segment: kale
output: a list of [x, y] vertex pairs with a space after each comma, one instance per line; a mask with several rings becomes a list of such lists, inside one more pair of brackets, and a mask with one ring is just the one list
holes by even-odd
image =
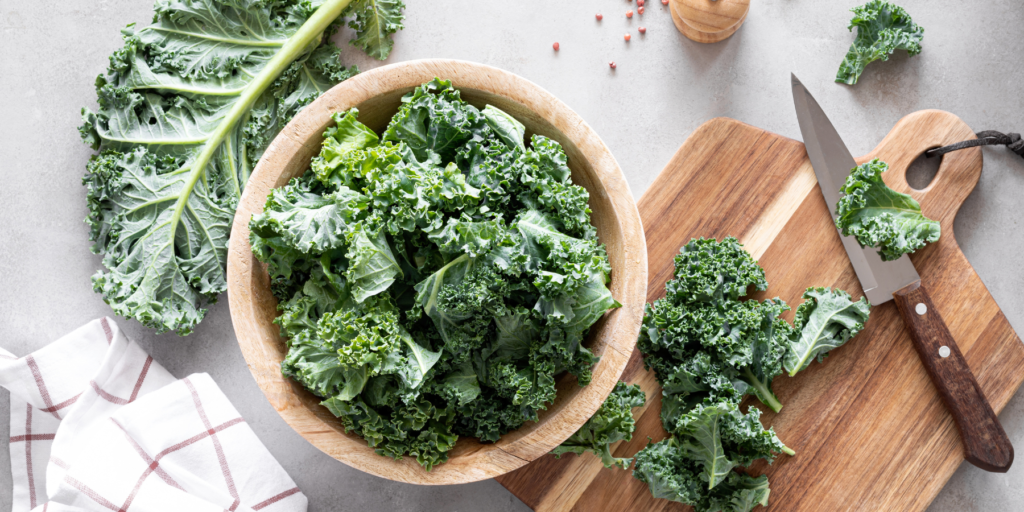
[[793, 326], [779, 316], [790, 308], [781, 299], [741, 300], [751, 286], [762, 291], [767, 289], [764, 271], [733, 237], [719, 240], [692, 239], [675, 258], [675, 277], [665, 284], [666, 296], [648, 305], [637, 345], [644, 354], [645, 367], [653, 370], [662, 390], [661, 424], [671, 437], [645, 447], [635, 457], [634, 477], [647, 484], [653, 496], [691, 505], [699, 512], [747, 512], [759, 505], [767, 506], [769, 491], [767, 475], [753, 477], [737, 470], [763, 458], [770, 463], [778, 453], [795, 454], [778, 439], [773, 429], [765, 429], [760, 422], [760, 410], [750, 407], [745, 415], [738, 406], [745, 395], [751, 394], [777, 412], [783, 407], [771, 389], [772, 380], [786, 368], [792, 376], [817, 357], [820, 361], [830, 349], [840, 346], [862, 330], [871, 310], [865, 298], [855, 303], [844, 291], [810, 287], [804, 294], [804, 301], [797, 309]]
[[920, 53], [924, 30], [912, 21], [909, 14], [903, 8], [882, 0], [872, 0], [863, 5], [852, 9], [854, 16], [851, 20], [848, 28], [852, 31], [855, 26], [858, 30], [857, 35], [839, 69], [835, 81], [851, 85], [856, 84], [866, 65], [876, 60], [888, 60], [890, 54], [899, 49], [906, 50], [911, 57]]
[[[250, 227], [253, 252], [267, 266], [280, 314], [276, 320], [289, 346], [281, 371], [323, 399], [322, 404], [384, 457], [414, 456], [426, 470], [444, 462], [460, 435], [495, 443], [506, 433], [532, 421], [556, 399], [556, 376], [566, 371], [586, 386], [597, 358], [583, 345], [588, 329], [610, 308], [619, 307], [607, 286], [611, 264], [590, 223], [587, 191], [571, 182], [564, 152], [557, 143], [539, 135], [526, 142], [524, 126], [492, 105], [481, 111], [463, 101], [449, 81], [435, 79], [409, 93], [381, 137], [358, 122], [358, 110], [335, 113], [319, 154], [305, 174], [272, 191], [263, 212], [252, 217]], [[608, 412], [608, 425], [589, 439], [594, 443], [611, 443], [628, 421], [618, 409]], [[628, 407], [637, 397], [629, 394], [618, 407]]]
[[803, 295], [804, 301], [796, 310], [794, 321], [795, 332], [784, 358], [784, 365], [791, 377], [805, 368], [816, 358], [821, 363], [829, 351], [842, 345], [861, 331], [869, 317], [870, 306], [866, 298], [862, 297], [859, 301], [853, 302], [849, 294], [841, 290], [832, 290], [828, 288], [808, 288]]
[[[98, 110], [82, 109], [81, 139], [99, 153], [92, 157], [82, 181], [86, 187], [92, 252], [103, 255], [103, 269], [92, 277], [93, 288], [116, 313], [162, 332], [174, 330], [181, 336], [189, 334], [226, 287], [227, 243], [236, 206], [253, 169], [274, 137], [302, 109], [329, 88], [359, 72], [339, 63], [340, 51], [330, 40], [347, 17], [356, 30], [354, 43], [381, 60], [391, 51], [390, 34], [401, 27], [403, 4], [397, 0], [289, 0], [259, 1], [212, 0], [186, 2], [157, 0], [152, 26], [124, 28], [124, 46], [110, 55], [108, 71], [96, 79]], [[337, 190], [331, 198], [300, 187], [274, 197], [275, 204], [287, 206], [265, 221], [275, 225], [285, 238], [267, 237], [258, 250], [279, 261], [288, 249], [319, 253], [340, 243], [336, 238], [340, 226], [322, 222], [344, 223], [346, 217], [333, 211], [358, 202], [351, 191]], [[308, 272], [311, 261], [277, 267], [274, 282], [297, 284], [295, 280]]]
[[644, 406], [646, 397], [639, 385], [629, 385], [620, 381], [595, 414], [572, 436], [551, 452], [558, 457], [566, 453], [582, 454], [589, 451], [600, 457], [605, 468], [619, 467], [625, 470], [631, 463], [633, 458], [616, 458], [611, 455], [611, 445], [619, 441], [630, 441], [635, 428], [635, 421], [631, 409]]
[[684, 246], [675, 260], [675, 278], [666, 283], [666, 297], [647, 305], [638, 345], [644, 354], [646, 368], [654, 368], [666, 391], [667, 410], [674, 410], [675, 402], [697, 403], [707, 399], [714, 401], [722, 394], [737, 396], [752, 393], [777, 412], [782, 406], [771, 390], [771, 380], [782, 371], [781, 358], [785, 351], [792, 328], [777, 316], [790, 308], [778, 298], [762, 301], [739, 301], [751, 286], [763, 291], [767, 288], [764, 272], [733, 237], [721, 241], [696, 239]]
[[841, 190], [844, 195], [837, 204], [835, 224], [844, 236], [854, 235], [862, 246], [879, 248], [879, 254], [884, 261], [894, 260], [905, 254], [914, 252], [928, 243], [936, 242], [940, 238], [941, 229], [940, 224], [924, 216], [919, 203], [910, 196], [893, 190], [884, 183], [881, 175], [889, 168], [885, 162], [875, 159], [853, 169]]

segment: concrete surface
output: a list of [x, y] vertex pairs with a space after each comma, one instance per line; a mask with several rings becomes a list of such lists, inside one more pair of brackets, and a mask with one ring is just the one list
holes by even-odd
[[[799, 140], [789, 87], [789, 72], [795, 72], [816, 96], [856, 155], [869, 151], [900, 117], [919, 109], [938, 108], [956, 113], [977, 130], [1024, 131], [1024, 37], [1024, 6], [1015, 0], [993, 0], [979, 6], [956, 0], [901, 0], [916, 21], [926, 29], [923, 54], [911, 59], [901, 52], [888, 61], [872, 64], [854, 88], [831, 82], [853, 35], [845, 29], [856, 1], [754, 0], [747, 22], [731, 39], [707, 47], [681, 37], [659, 0], [649, 1], [645, 15], [626, 20], [624, 13], [636, 5], [622, 0], [481, 2], [408, 0], [406, 29], [398, 34], [390, 62], [429, 57], [459, 58], [498, 66], [537, 82], [575, 109], [602, 137], [619, 161], [637, 199], [689, 133], [712, 116], [728, 116]], [[110, 310], [92, 290], [88, 279], [100, 266], [99, 258], [89, 254], [82, 177], [90, 150], [78, 141], [79, 108], [94, 105], [93, 78], [105, 68], [108, 55], [119, 46], [119, 29], [129, 22], [147, 23], [152, 15], [150, 0], [0, 0], [0, 171], [0, 291], [0, 345], [22, 356]], [[460, 510], [521, 511], [527, 508], [494, 481], [446, 488], [415, 487], [365, 475], [322, 454], [293, 432], [267, 403], [246, 368], [233, 335], [226, 299], [214, 306], [194, 334], [183, 339], [171, 334], [156, 336], [133, 321], [119, 320], [121, 326], [175, 376], [208, 371], [309, 498], [311, 511]], [[962, 248], [1018, 332], [1024, 332], [1024, 280], [1021, 199], [1024, 195], [1024, 160], [1001, 148], [985, 149], [985, 169], [980, 183], [959, 214], [955, 227]], [[931, 507], [932, 512], [1024, 509], [1024, 465], [1018, 463], [1008, 474], [990, 474], [964, 463]], [[1024, 390], [1000, 416], [1017, 449], [1024, 447]], [[10, 507], [10, 478], [7, 443], [0, 443], [0, 510]], [[0, 393], [0, 440], [8, 436], [8, 393]], [[344, 57], [364, 69], [378, 65], [350, 47]], [[557, 54], [550, 47], [556, 40], [562, 45]]]

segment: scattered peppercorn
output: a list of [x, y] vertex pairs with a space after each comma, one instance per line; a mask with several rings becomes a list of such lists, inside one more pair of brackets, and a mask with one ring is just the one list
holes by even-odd
[[663, 0], [660, 2], [664, 5], [668, 5], [669, 4], [669, 0]]
[[615, 69], [616, 67], [616, 65], [614, 61], [609, 62], [610, 69]]
[[638, 9], [638, 13], [641, 15], [645, 14], [644, 13], [644, 7], [642, 6], [641, 5]]
[[637, 0], [637, 5], [640, 6], [644, 6], [645, 2], [644, 0]]
[[626, 16], [628, 18], [632, 18], [634, 13], [632, 12], [634, 11], [631, 10], [627, 11]]
[[552, 46], [555, 51], [558, 51], [560, 47], [559, 43], [557, 42], [555, 42]]
[[645, 34], [646, 32], [646, 28], [642, 26], [638, 28], [638, 30], [641, 34]]
[[631, 35], [628, 33], [627, 32], [624, 36], [624, 40], [627, 42], [629, 42], [631, 38]]
[[596, 17], [597, 21], [601, 21], [603, 19], [603, 15], [599, 13], [595, 15], [597, 16]]

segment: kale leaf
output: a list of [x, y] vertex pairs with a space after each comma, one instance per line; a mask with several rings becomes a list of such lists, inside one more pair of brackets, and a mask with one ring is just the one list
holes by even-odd
[[875, 159], [853, 169], [840, 191], [846, 195], [840, 198], [836, 208], [836, 226], [845, 236], [854, 235], [861, 245], [879, 248], [879, 255], [886, 261], [894, 260], [905, 254], [914, 252], [922, 247], [939, 239], [941, 230], [939, 223], [924, 216], [919, 203], [910, 196], [893, 190], [884, 183], [881, 175], [889, 168], [885, 162]]
[[566, 453], [582, 455], [585, 451], [589, 451], [600, 457], [605, 468], [619, 467], [625, 470], [631, 463], [633, 458], [616, 458], [611, 455], [611, 445], [619, 441], [630, 441], [635, 428], [635, 421], [631, 409], [644, 406], [646, 397], [639, 385], [629, 385], [620, 381], [595, 414], [574, 434], [551, 452], [558, 457]]
[[[694, 456], [695, 452], [707, 452], [702, 448], [695, 448], [693, 438], [671, 437], [657, 443], [651, 443], [636, 455], [634, 477], [648, 485], [654, 497], [691, 505], [696, 512], [748, 512], [758, 505], [767, 506], [769, 493], [767, 475], [755, 477], [733, 471], [724, 471], [717, 479], [718, 483], [709, 489], [708, 470], [705, 462]], [[721, 443], [721, 430], [715, 430], [718, 434], [717, 440]], [[731, 413], [724, 418], [732, 418]], [[727, 419], [722, 422], [734, 420]]]
[[367, 55], [385, 61], [393, 48], [392, 34], [404, 28], [402, 22], [404, 18], [401, 12], [405, 7], [404, 3], [400, 0], [354, 0], [345, 13], [346, 17], [351, 17], [348, 26], [356, 31], [356, 37], [349, 42], [354, 46], [361, 48]]
[[[161, 332], [172, 330], [186, 336], [204, 316], [208, 306], [226, 289], [225, 271], [228, 237], [236, 206], [249, 175], [273, 138], [298, 111], [336, 84], [359, 71], [339, 64], [339, 50], [330, 41], [350, 0], [247, 2], [212, 0], [200, 2], [172, 2], [156, 1], [154, 24], [140, 29], [130, 25], [124, 32], [124, 46], [112, 54], [108, 70], [96, 80], [99, 111], [82, 110], [81, 138], [99, 152], [89, 161], [83, 183], [87, 187], [88, 217], [93, 252], [103, 255], [105, 270], [93, 275], [93, 287], [117, 314], [134, 319]], [[287, 243], [302, 253], [338, 245], [332, 222], [344, 222], [332, 211], [355, 203], [350, 191], [336, 191], [336, 197], [313, 198], [296, 189], [291, 197], [274, 196], [288, 206], [273, 220], [281, 235], [260, 249], [270, 251]], [[400, 2], [360, 0], [347, 11], [357, 22], [357, 42], [376, 56], [385, 57], [391, 45], [371, 42], [400, 28]], [[372, 12], [386, 13], [383, 32], [365, 19]], [[275, 277], [288, 279], [289, 271]]]
[[844, 344], [862, 330], [870, 315], [870, 305], [865, 297], [853, 303], [849, 294], [841, 290], [832, 290], [828, 288], [808, 288], [803, 295], [804, 301], [795, 311], [794, 330], [790, 344], [784, 358], [784, 365], [791, 377], [808, 366], [816, 357], [821, 363], [829, 351]]
[[852, 9], [854, 16], [851, 20], [848, 28], [852, 31], [855, 26], [858, 30], [857, 35], [839, 69], [835, 81], [852, 85], [857, 82], [866, 65], [876, 60], [888, 60], [890, 54], [899, 49], [906, 50], [911, 57], [920, 53], [924, 29], [913, 22], [905, 9], [883, 0], [872, 0], [863, 5]]
[[[397, 114], [380, 137], [359, 122], [357, 110], [334, 114], [335, 125], [327, 129], [320, 154], [311, 160], [310, 171], [271, 192], [263, 212], [250, 219], [251, 246], [258, 259], [266, 264], [280, 314], [276, 320], [289, 346], [281, 371], [323, 399], [322, 404], [384, 457], [413, 456], [427, 470], [445, 461], [460, 435], [491, 442], [528, 421], [535, 421], [556, 397], [556, 377], [566, 371], [586, 386], [597, 358], [583, 345], [589, 328], [609, 309], [618, 306], [607, 286], [611, 267], [590, 221], [586, 190], [572, 184], [564, 150], [552, 140], [535, 135], [527, 145], [523, 124], [491, 105], [481, 111], [463, 101], [449, 80], [434, 79], [405, 96]], [[580, 442], [598, 451], [632, 432], [631, 403], [644, 403], [638, 388], [610, 403], [602, 419], [594, 420]]]
[[750, 286], [763, 290], [767, 288], [764, 272], [733, 237], [721, 241], [696, 239], [685, 245], [675, 260], [675, 278], [666, 283], [666, 297], [647, 306], [638, 346], [645, 355], [645, 365], [656, 370], [667, 392], [663, 414], [673, 414], [678, 400], [693, 405], [707, 398], [713, 401], [721, 395], [753, 394], [777, 412], [782, 406], [771, 390], [771, 380], [782, 371], [781, 358], [786, 348], [791, 327], [777, 316], [790, 308], [782, 301], [777, 299], [763, 301], [739, 301]]

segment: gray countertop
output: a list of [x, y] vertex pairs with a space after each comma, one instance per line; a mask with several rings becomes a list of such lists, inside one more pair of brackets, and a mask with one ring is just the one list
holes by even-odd
[[[901, 0], [916, 22], [926, 28], [923, 53], [910, 59], [901, 51], [887, 62], [873, 63], [854, 88], [832, 82], [835, 72], [854, 35], [845, 30], [856, 1], [754, 0], [746, 24], [729, 40], [710, 46], [687, 41], [673, 26], [667, 8], [650, 0], [645, 15], [626, 20], [624, 12], [637, 6], [624, 0], [479, 2], [407, 0], [405, 31], [398, 33], [390, 62], [431, 57], [466, 59], [504, 68], [541, 85], [578, 112], [614, 152], [637, 199], [689, 133], [711, 117], [727, 116], [794, 138], [800, 138], [789, 89], [789, 72], [795, 72], [813, 92], [855, 154], [867, 153], [902, 116], [926, 107], [953, 111], [976, 130], [1024, 131], [1024, 5], [1016, 0], [993, 0], [980, 4], [951, 0]], [[102, 265], [89, 251], [84, 189], [79, 182], [91, 151], [78, 140], [79, 108], [94, 105], [93, 78], [105, 69], [108, 55], [120, 45], [119, 29], [131, 22], [147, 23], [152, 17], [151, 0], [0, 0], [0, 156], [0, 220], [0, 345], [18, 355], [30, 353], [92, 319], [113, 313], [91, 289], [89, 278]], [[156, 335], [133, 321], [117, 319], [122, 328], [175, 376], [207, 371], [310, 499], [310, 511], [347, 510], [528, 510], [494, 480], [446, 488], [405, 485], [363, 474], [319, 452], [289, 428], [265, 400], [246, 367], [233, 334], [226, 297], [213, 308], [191, 336]], [[956, 219], [955, 230], [962, 249], [1016, 330], [1024, 333], [1024, 278], [1021, 198], [1024, 194], [1024, 160], [1002, 148], [986, 148], [983, 177]], [[1024, 499], [1024, 467], [1019, 463], [1006, 474], [989, 474], [964, 463], [931, 506], [931, 511], [1020, 510]], [[1024, 446], [1024, 389], [1000, 415], [1005, 428], [1019, 450]], [[0, 511], [11, 506], [8, 444], [0, 442]], [[381, 64], [346, 46], [343, 58], [364, 70]], [[8, 437], [9, 398], [0, 392], [0, 439]], [[613, 60], [619, 65], [613, 73], [606, 63]], [[550, 47], [556, 40], [562, 47], [557, 54]]]

